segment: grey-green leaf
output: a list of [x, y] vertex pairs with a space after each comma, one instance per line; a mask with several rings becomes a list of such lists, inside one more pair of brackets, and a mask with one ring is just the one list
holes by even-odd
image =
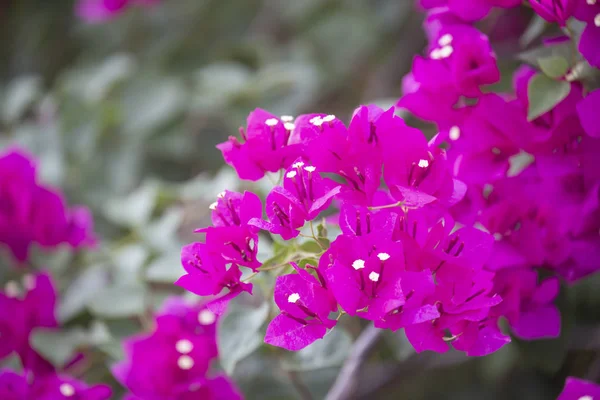
[[86, 333], [81, 329], [74, 329], [66, 331], [57, 331], [51, 330], [37, 329], [32, 332], [32, 344], [34, 348], [55, 365], [60, 366], [64, 365], [73, 354], [77, 348], [86, 342]]
[[220, 362], [222, 366], [228, 374], [232, 374], [237, 363], [255, 351], [263, 342], [263, 336], [260, 332], [260, 329], [264, 323], [268, 315], [269, 307], [267, 303], [263, 303], [259, 308], [254, 309], [248, 306], [241, 305], [236, 302], [232, 302], [229, 306], [229, 312], [220, 320], [217, 338]]
[[559, 55], [550, 55], [552, 56], [542, 57], [538, 59], [538, 63], [542, 71], [549, 77], [554, 78], [558, 78], [564, 76], [567, 72], [569, 68], [569, 64], [567, 60], [563, 57]]
[[108, 285], [108, 275], [105, 265], [99, 265], [88, 268], [83, 272], [70, 284], [62, 298], [61, 302], [58, 309], [58, 317], [60, 321], [65, 322], [77, 315], [84, 309], [87, 302], [98, 292]]
[[531, 121], [543, 114], [551, 110], [569, 94], [570, 88], [570, 82], [554, 80], [551, 78], [543, 74], [536, 74], [530, 81], [528, 87], [528, 97], [529, 101], [528, 120]]
[[112, 318], [123, 318], [140, 315], [144, 312], [145, 306], [145, 299], [146, 291], [144, 286], [140, 284], [123, 284], [110, 287], [103, 290], [98, 293], [89, 300], [87, 305], [91, 312], [99, 317]]
[[337, 366], [342, 364], [348, 353], [352, 344], [352, 337], [343, 329], [339, 328], [335, 328], [328, 333], [322, 340], [318, 340], [307, 347], [293, 354], [291, 359], [286, 361], [284, 365], [286, 369], [293, 370], [302, 371], [319, 369]]

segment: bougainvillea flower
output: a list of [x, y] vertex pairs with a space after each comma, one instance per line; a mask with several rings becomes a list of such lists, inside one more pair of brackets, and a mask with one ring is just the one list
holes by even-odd
[[299, 268], [296, 264], [292, 264], [296, 270], [297, 274], [290, 274], [278, 277], [275, 284], [274, 300], [282, 312], [270, 322], [265, 335], [265, 343], [295, 351], [302, 349], [317, 340], [323, 338], [327, 331], [336, 325], [336, 320], [329, 319], [329, 314], [337, 309], [337, 304], [328, 290], [325, 282], [322, 278], [318, 279], [305, 270]]
[[392, 212], [387, 209], [383, 209], [378, 211], [370, 211], [367, 207], [355, 206], [344, 202], [340, 211], [339, 222], [340, 228], [343, 234], [348, 235], [360, 236], [367, 235], [375, 231], [387, 239], [391, 239], [398, 219], [398, 215]]
[[55, 368], [34, 350], [29, 342], [30, 335], [33, 329], [38, 327], [53, 328], [58, 326], [55, 315], [56, 291], [48, 274], [39, 274], [35, 276], [26, 275], [21, 286], [14, 281], [9, 281], [0, 295], [0, 335], [2, 339], [0, 343], [0, 359], [5, 357], [14, 352], [18, 354], [25, 368], [40, 376], [52, 373]]
[[66, 243], [75, 248], [93, 245], [95, 241], [92, 226], [93, 222], [89, 211], [81, 206], [68, 210], [61, 194], [41, 185], [36, 178], [36, 164], [30, 156], [19, 150], [13, 149], [0, 155], [0, 244], [6, 245], [17, 260], [22, 262], [27, 260], [30, 246], [35, 243], [47, 248], [55, 247], [62, 243]]
[[301, 156], [302, 148], [300, 144], [290, 143], [290, 138], [295, 126], [286, 116], [278, 118], [262, 109], [255, 109], [248, 117], [246, 129], [240, 128], [243, 144], [235, 137], [230, 137], [228, 141], [220, 144], [216, 147], [223, 153], [224, 160], [235, 169], [241, 179], [256, 180], [262, 178], [267, 171], [276, 172], [283, 168], [287, 168], [296, 159]]
[[187, 274], [183, 275], [174, 283], [180, 286], [191, 292], [201, 296], [206, 296], [219, 294], [225, 287], [232, 291], [252, 291], [252, 284], [240, 282], [242, 274], [237, 264], [233, 263], [228, 263], [222, 256], [210, 252], [210, 248], [206, 244], [198, 243], [192, 243], [183, 247], [181, 253], [181, 263]]
[[506, 8], [516, 7], [521, 4], [521, 0], [420, 0], [420, 3], [423, 8], [428, 9], [440, 7], [448, 7], [450, 11], [458, 16], [465, 21], [475, 21], [486, 17], [493, 7]]
[[586, 97], [577, 104], [577, 112], [584, 129], [589, 136], [596, 138], [600, 138], [600, 114], [597, 112], [600, 108], [600, 90], [595, 90], [587, 95]]
[[581, 35], [581, 36], [578, 48], [583, 56], [593, 67], [600, 68], [600, 52], [597, 51], [600, 46], [600, 4], [596, 1], [579, 1], [574, 11], [575, 18], [587, 24]]
[[199, 229], [195, 232], [206, 232], [205, 242], [211, 253], [219, 254], [227, 261], [256, 270], [262, 264], [257, 260], [258, 248], [258, 234], [249, 226], [233, 226], [229, 227], [211, 227]]
[[[191, 305], [185, 306], [184, 302], [171, 300], [157, 316], [156, 329], [151, 333], [131, 337], [125, 341], [124, 347], [127, 359], [113, 366], [113, 375], [131, 391], [133, 399], [156, 400], [177, 400], [198, 398], [197, 395], [207, 393], [211, 395], [208, 399], [221, 399], [214, 391], [227, 387], [229, 393], [239, 393], [230, 385], [224, 385], [223, 377], [217, 377], [218, 381], [213, 383], [211, 377], [207, 375], [211, 362], [217, 355], [217, 351], [214, 325], [217, 317], [202, 305], [195, 306]], [[230, 398], [236, 399], [241, 398], [238, 394]]]
[[495, 279], [495, 289], [502, 294], [503, 302], [496, 306], [494, 312], [506, 317], [513, 331], [518, 337], [531, 340], [533, 339], [554, 338], [560, 334], [561, 320], [559, 310], [553, 303], [559, 293], [559, 281], [555, 278], [546, 279], [539, 284], [537, 274], [534, 270], [526, 269], [506, 269], [497, 272]]
[[266, 210], [270, 221], [264, 221], [258, 218], [251, 219], [250, 224], [275, 234], [280, 234], [285, 241], [295, 237], [299, 234], [298, 229], [304, 226], [305, 221], [313, 220], [325, 209], [329, 206], [334, 196], [340, 192], [340, 185], [328, 179], [322, 179], [315, 166], [298, 159], [289, 167], [284, 176], [283, 187], [279, 186], [274, 187], [267, 197], [266, 202]]
[[54, 375], [39, 379], [35, 379], [33, 383], [29, 383], [28, 378], [8, 370], [2, 370], [0, 373], [0, 397], [4, 400], [62, 400], [70, 398], [81, 400], [108, 400], [111, 396], [112, 392], [109, 386], [105, 385], [99, 385], [89, 386], [82, 382], [69, 377]]
[[245, 191], [243, 194], [226, 190], [218, 195], [217, 201], [210, 205], [212, 222], [214, 227], [242, 226], [246, 226], [248, 222], [251, 218], [260, 218], [262, 215], [262, 205], [258, 196], [251, 192]]
[[566, 22], [573, 14], [577, 5], [577, 0], [531, 0], [530, 5], [537, 14], [547, 21], [553, 23], [557, 23], [561, 26], [565, 26]]
[[564, 388], [557, 399], [558, 400], [593, 400], [600, 397], [600, 386], [592, 382], [573, 377], [567, 377]]
[[79, 1], [76, 7], [76, 14], [81, 18], [88, 22], [101, 22], [109, 20], [115, 17], [124, 11], [128, 6], [135, 5], [148, 6], [159, 2], [161, 0], [79, 0]]

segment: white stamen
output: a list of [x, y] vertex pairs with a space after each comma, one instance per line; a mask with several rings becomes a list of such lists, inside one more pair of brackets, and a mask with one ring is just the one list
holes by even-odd
[[379, 280], [380, 274], [374, 271], [372, 271], [368, 276], [371, 281], [376, 282]]
[[218, 205], [218, 203], [216, 202], [214, 202], [210, 204], [209, 207], [210, 210], [216, 210], [216, 209]]
[[578, 400], [593, 400], [593, 397], [589, 395], [586, 395], [579, 397]]
[[198, 315], [198, 322], [202, 325], [210, 325], [214, 323], [216, 319], [216, 317], [214, 313], [207, 309], [203, 309], [205, 310], [200, 311]]
[[427, 168], [429, 166], [429, 162], [428, 161], [424, 159], [420, 159], [418, 163], [418, 167], [423, 168]]
[[226, 194], [226, 193], [227, 192], [223, 191], [221, 192], [216, 196], [219, 198], [224, 198]]
[[447, 46], [443, 46], [439, 51], [440, 58], [446, 58], [450, 56], [453, 52], [453, 47], [449, 45], [445, 45]]
[[600, 27], [600, 14], [597, 14], [594, 19], [594, 23], [596, 27]]
[[292, 163], [292, 167], [297, 168], [301, 167], [305, 165], [304, 162], [300, 161], [297, 162], [293, 164]]
[[187, 370], [191, 369], [194, 365], [194, 361], [190, 356], [186, 355], [183, 355], [178, 358], [177, 363], [178, 367], [183, 370]]
[[288, 178], [294, 178], [297, 174], [297, 172], [295, 171], [291, 171], [286, 174], [287, 179]]
[[248, 240], [248, 247], [252, 250], [254, 250], [255, 244], [255, 242], [253, 238], [250, 238], [249, 242]]
[[361, 259], [356, 259], [352, 264], [352, 266], [355, 270], [359, 270], [365, 268], [365, 261]]
[[322, 118], [323, 123], [324, 122], [330, 122], [336, 119], [335, 115], [328, 115]]
[[314, 172], [316, 169], [316, 167], [312, 166], [308, 166], [304, 167], [304, 170], [308, 172]]
[[71, 384], [67, 383], [64, 383], [59, 386], [59, 390], [62, 395], [66, 397], [71, 397], [75, 394], [75, 390], [73, 386]]
[[186, 339], [182, 339], [178, 341], [177, 341], [175, 346], [177, 351], [182, 354], [186, 354], [190, 353], [193, 349], [194, 348], [193, 343]]
[[380, 259], [378, 260], [384, 261], [388, 260], [390, 257], [391, 256], [387, 253], [380, 253], [376, 256]]
[[316, 116], [309, 120], [309, 122], [315, 126], [320, 127], [323, 123], [324, 122], [320, 116]]
[[279, 121], [275, 118], [271, 118], [267, 120], [265, 122], [266, 126], [273, 127], [278, 124]]
[[289, 115], [284, 115], [280, 117], [281, 121], [286, 122], [292, 122], [294, 119], [294, 117]]
[[430, 58], [434, 60], [437, 60], [441, 58], [441, 53], [440, 55], [441, 49], [435, 48], [437, 49], [432, 50], [430, 54]]
[[452, 126], [449, 131], [449, 138], [452, 140], [458, 140], [460, 137], [461, 132], [459, 127], [457, 126]]
[[295, 128], [295, 124], [290, 122], [286, 122], [285, 124], [284, 122], [284, 128], [289, 131], [293, 131]]
[[438, 43], [441, 46], [446, 46], [452, 43], [453, 37], [451, 34], [446, 34], [439, 38]]
[[295, 303], [300, 299], [300, 295], [297, 293], [293, 293], [289, 295], [288, 300], [289, 303]]
[[36, 285], [36, 281], [34, 276], [30, 274], [26, 274], [23, 278], [23, 285], [27, 290], [31, 291], [31, 290], [35, 289]]
[[11, 281], [7, 282], [4, 288], [5, 295], [10, 298], [16, 298], [19, 294], [20, 292], [19, 287], [15, 281]]
[[587, 4], [590, 5], [595, 5], [597, 1], [598, 0], [587, 0]]

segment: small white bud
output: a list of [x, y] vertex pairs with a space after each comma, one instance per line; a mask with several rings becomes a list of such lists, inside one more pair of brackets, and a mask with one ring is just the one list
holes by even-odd
[[437, 49], [432, 50], [430, 54], [430, 58], [434, 60], [437, 60], [441, 58], [441, 49], [435, 48]]
[[355, 270], [359, 270], [365, 268], [365, 261], [361, 259], [356, 259], [352, 264], [352, 266]]
[[223, 191], [221, 192], [216, 196], [219, 198], [224, 198], [226, 194], [226, 193], [227, 192]]
[[308, 172], [314, 172], [316, 169], [316, 167], [312, 166], [308, 166], [304, 167], [304, 170]]
[[36, 280], [34, 276], [30, 274], [26, 274], [23, 278], [23, 287], [30, 291], [36, 288]]
[[297, 168], [304, 166], [304, 162], [300, 161], [297, 162], [293, 164], [292, 163], [292, 167]]
[[374, 271], [372, 271], [368, 276], [371, 281], [376, 282], [379, 280], [380, 274]]
[[64, 383], [59, 386], [59, 390], [62, 395], [66, 397], [72, 397], [75, 393], [75, 389], [71, 384], [67, 383]]
[[190, 353], [193, 349], [194, 348], [193, 343], [186, 339], [182, 339], [177, 341], [175, 346], [177, 351], [182, 354], [186, 354]]
[[273, 127], [278, 124], [279, 121], [275, 118], [271, 118], [267, 120], [265, 122], [266, 126]]
[[446, 46], [452, 43], [453, 37], [451, 34], [446, 34], [439, 38], [438, 43], [441, 46]]
[[323, 123], [324, 122], [320, 116], [316, 116], [309, 120], [310, 123], [315, 126], [320, 127]]
[[420, 159], [418, 163], [418, 167], [423, 168], [427, 168], [429, 166], [429, 162], [428, 161], [424, 159]]
[[446, 45], [441, 48], [439, 52], [440, 58], [446, 58], [450, 56], [453, 52], [453, 47], [449, 45]]
[[586, 1], [588, 5], [595, 5], [597, 2], [597, 0], [588, 0]]
[[214, 202], [210, 204], [209, 207], [210, 210], [216, 210], [216, 209], [218, 205], [218, 203], [216, 202]]
[[294, 119], [294, 117], [289, 115], [284, 115], [280, 117], [281, 121], [286, 122], [292, 122]]
[[289, 303], [295, 303], [300, 299], [300, 295], [297, 293], [293, 293], [289, 295], [288, 300]]
[[594, 23], [596, 27], [600, 27], [600, 14], [597, 14], [594, 19]]
[[5, 284], [4, 291], [6, 296], [10, 298], [16, 298], [20, 294], [20, 290], [19, 287], [15, 281], [10, 281]]
[[452, 140], [458, 140], [460, 137], [461, 132], [459, 127], [457, 126], [452, 126], [449, 131], [449, 138]]
[[578, 400], [594, 400], [592, 396], [588, 395], [586, 395], [579, 397]]
[[297, 172], [295, 171], [289, 171], [286, 175], [287, 178], [294, 178], [297, 174]]
[[284, 122], [284, 128], [289, 131], [291, 131], [295, 129], [295, 124], [290, 122], [286, 122], [285, 124]]
[[186, 355], [181, 355], [177, 360], [177, 364], [179, 368], [183, 370], [187, 370], [191, 369], [194, 365], [194, 361], [190, 356]]
[[328, 115], [322, 118], [322, 121], [325, 122], [330, 122], [336, 119], [335, 115], [330, 115], [332, 114]]
[[198, 315], [198, 322], [202, 325], [210, 325], [214, 323], [216, 319], [216, 318], [215, 314], [211, 311], [207, 309], [203, 309], [205, 310], [200, 311]]
[[380, 259], [378, 260], [384, 261], [388, 260], [390, 257], [391, 256], [387, 253], [378, 253], [377, 256]]

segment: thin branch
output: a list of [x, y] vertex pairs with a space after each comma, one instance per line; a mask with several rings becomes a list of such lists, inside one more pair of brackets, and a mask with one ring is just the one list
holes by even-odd
[[346, 400], [350, 398], [355, 388], [357, 380], [357, 375], [361, 367], [376, 344], [383, 331], [370, 324], [360, 335], [354, 344], [351, 351], [342, 368], [334, 384], [326, 396], [325, 400]]

